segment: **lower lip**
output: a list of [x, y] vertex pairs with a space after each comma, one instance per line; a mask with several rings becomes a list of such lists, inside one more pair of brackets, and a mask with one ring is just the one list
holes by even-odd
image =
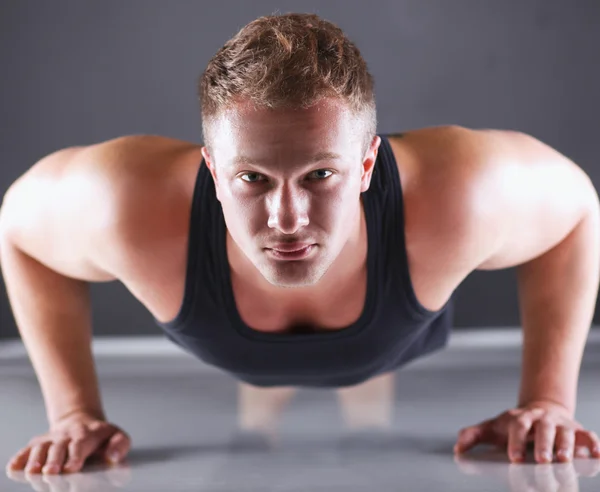
[[271, 249], [266, 250], [274, 257], [278, 259], [287, 260], [300, 260], [306, 258], [310, 254], [313, 249], [314, 245], [311, 245], [299, 250], [291, 252], [283, 252]]

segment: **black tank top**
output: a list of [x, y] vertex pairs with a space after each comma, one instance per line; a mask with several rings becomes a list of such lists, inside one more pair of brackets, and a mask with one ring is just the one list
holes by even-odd
[[366, 218], [368, 239], [366, 299], [362, 313], [357, 321], [344, 329], [312, 333], [282, 334], [260, 332], [249, 327], [242, 321], [234, 300], [226, 249], [226, 227], [220, 202], [216, 198], [214, 183], [204, 161], [200, 165], [195, 186], [192, 204], [184, 298], [179, 311], [174, 319], [164, 323], [154, 319], [169, 339], [208, 364], [217, 367], [238, 379], [257, 386], [342, 387], [361, 383], [379, 374], [393, 370], [420, 356], [437, 350], [446, 345], [451, 330], [454, 307], [454, 293], [440, 311], [430, 311], [420, 304], [414, 293], [410, 279], [404, 234], [404, 213], [402, 187], [394, 155], [386, 136], [380, 135], [382, 140], [369, 189], [361, 194]]

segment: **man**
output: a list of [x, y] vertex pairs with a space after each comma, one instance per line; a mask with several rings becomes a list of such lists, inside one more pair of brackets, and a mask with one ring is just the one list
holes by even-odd
[[9, 464], [10, 468], [49, 473], [78, 471], [92, 453], [122, 461], [131, 445], [128, 435], [104, 417], [90, 349], [89, 282], [120, 280], [154, 316], [169, 338], [187, 351], [237, 377], [247, 388], [336, 387], [341, 391], [384, 378], [409, 361], [445, 346], [452, 321], [453, 292], [472, 271], [517, 267], [524, 334], [523, 370], [518, 406], [460, 432], [454, 452], [463, 452], [481, 442], [504, 447], [511, 461], [520, 461], [528, 443], [533, 443], [537, 462], [569, 461], [575, 451], [600, 457], [598, 436], [574, 420], [579, 366], [597, 295], [600, 249], [598, 234], [600, 210], [597, 194], [589, 177], [570, 160], [533, 138], [517, 132], [467, 129], [455, 126], [421, 129], [398, 135], [377, 135], [372, 79], [358, 50], [336, 26], [313, 15], [293, 14], [260, 18], [243, 28], [209, 63], [200, 82], [205, 146], [154, 136], [125, 137], [90, 146], [64, 149], [42, 159], [12, 185], [4, 199], [0, 222], [2, 270], [13, 312], [41, 385], [50, 424], [49, 432], [32, 440]]

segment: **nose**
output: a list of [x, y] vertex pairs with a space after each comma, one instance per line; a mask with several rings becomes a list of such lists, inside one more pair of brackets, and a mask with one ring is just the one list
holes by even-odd
[[306, 192], [302, 190], [294, 189], [286, 183], [272, 193], [268, 198], [268, 227], [277, 229], [285, 234], [294, 234], [302, 227], [308, 225], [309, 221], [308, 216], [308, 197]]

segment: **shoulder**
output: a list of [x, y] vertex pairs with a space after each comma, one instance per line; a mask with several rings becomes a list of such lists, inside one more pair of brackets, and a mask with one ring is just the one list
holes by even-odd
[[418, 213], [420, 219], [447, 219], [450, 215], [456, 220], [469, 218], [469, 214], [473, 212], [470, 200], [479, 180], [486, 169], [486, 164], [489, 160], [488, 152], [482, 148], [486, 137], [480, 131], [452, 125], [419, 129], [387, 136], [395, 156], [402, 183], [405, 200], [412, 204], [414, 213]]
[[76, 203], [94, 212], [91, 227], [96, 226], [106, 231], [109, 226], [122, 224], [124, 215], [134, 214], [143, 209], [147, 210], [155, 204], [159, 205], [178, 195], [178, 186], [186, 182], [180, 171], [187, 156], [194, 152], [199, 156], [201, 147], [188, 142], [163, 137], [143, 135], [121, 137], [87, 146], [73, 146], [56, 150], [42, 157], [13, 182], [5, 194], [2, 208], [4, 212], [9, 202], [16, 203], [17, 197], [25, 201], [35, 199], [39, 212], [51, 205]]
[[486, 259], [496, 246], [496, 236], [493, 231], [494, 223], [491, 218], [498, 209], [503, 198], [497, 180], [515, 142], [528, 137], [518, 132], [487, 129], [472, 129], [454, 125], [420, 129], [405, 132], [400, 136], [390, 136], [390, 142], [396, 156], [400, 174], [407, 176], [406, 188], [403, 182], [403, 192], [405, 203], [405, 224], [408, 249], [412, 250], [413, 261], [432, 272], [447, 272], [459, 278], [464, 278]]
[[138, 232], [131, 229], [136, 224], [145, 226], [149, 223], [162, 224], [161, 218], [167, 219], [166, 214], [172, 213], [177, 205], [181, 204], [184, 197], [182, 188], [187, 185], [186, 176], [182, 173], [186, 164], [192, 159], [198, 159], [201, 147], [196, 144], [170, 138], [150, 135], [135, 135], [122, 137], [87, 147], [81, 159], [87, 162], [86, 175], [104, 187], [110, 221], [118, 233], [127, 235]]
[[102, 199], [97, 227], [101, 229], [105, 244], [102, 248], [102, 261], [119, 279], [135, 276], [143, 263], [154, 260], [159, 252], [171, 252], [179, 247], [182, 238], [187, 232], [193, 187], [190, 177], [192, 165], [201, 163], [200, 146], [192, 143], [158, 136], [137, 135], [122, 137], [85, 148], [82, 160], [86, 169], [84, 173], [86, 182], [93, 182], [96, 195]]
[[85, 147], [84, 154], [87, 158], [81, 159], [88, 161], [92, 169], [97, 172], [109, 175], [113, 181], [120, 182], [119, 178], [135, 177], [133, 178], [151, 177], [168, 168], [170, 162], [193, 149], [200, 149], [199, 145], [186, 141], [155, 135], [128, 135]]
[[165, 247], [172, 243], [178, 244], [189, 229], [189, 215], [193, 195], [194, 177], [202, 158], [200, 145], [184, 141], [154, 136], [133, 136], [123, 138], [107, 145], [102, 151], [104, 168], [100, 175], [109, 183], [111, 190], [111, 232], [119, 247], [136, 255], [141, 255], [142, 251]]

